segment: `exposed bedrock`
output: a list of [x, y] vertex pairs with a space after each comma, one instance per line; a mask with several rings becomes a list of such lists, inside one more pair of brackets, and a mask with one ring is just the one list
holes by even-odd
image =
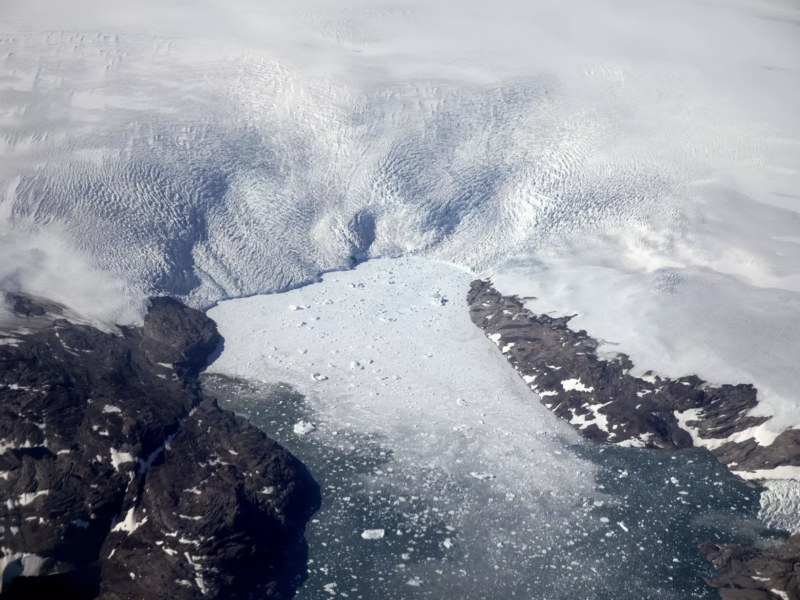
[[800, 430], [783, 431], [770, 445], [760, 445], [755, 429], [769, 418], [748, 416], [748, 412], [757, 405], [757, 390], [750, 384], [711, 386], [694, 375], [671, 379], [648, 373], [639, 378], [628, 374], [634, 365], [625, 354], [600, 358], [596, 351], [599, 343], [582, 330], [575, 332], [568, 328], [570, 317], [557, 318], [530, 313], [519, 298], [502, 296], [488, 281], [474, 281], [468, 296], [472, 320], [496, 343], [506, 357], [548, 408], [578, 428], [582, 435], [592, 440], [626, 446], [675, 449], [696, 446], [708, 447], [723, 463], [742, 474], [782, 466], [800, 466]]
[[[46, 326], [0, 335], [0, 534], [0, 563], [3, 597], [33, 598], [58, 590], [60, 597], [99, 597], [108, 600], [138, 599], [247, 598], [251, 592], [262, 598], [289, 598], [304, 574], [302, 531], [319, 500], [319, 489], [303, 465], [263, 433], [203, 395], [196, 374], [221, 340], [213, 320], [168, 298], [154, 298], [143, 328], [122, 328], [119, 336], [57, 318]], [[53, 307], [20, 295], [8, 298], [23, 327], [53, 314]]]
[[[769, 478], [769, 469], [800, 466], [800, 430], [785, 430], [768, 445], [759, 440], [757, 429], [769, 418], [748, 416], [748, 412], [757, 405], [757, 389], [747, 384], [712, 386], [692, 375], [672, 380], [650, 373], [638, 378], [630, 374], [633, 364], [625, 354], [602, 358], [597, 355], [598, 342], [583, 331], [572, 331], [568, 326], [571, 317], [556, 318], [531, 313], [520, 298], [503, 296], [487, 281], [475, 280], [468, 294], [471, 318], [497, 346], [547, 408], [577, 428], [583, 436], [596, 442], [646, 448], [678, 449], [699, 446], [708, 448], [733, 472], [748, 479]], [[740, 545], [715, 546], [707, 543], [701, 549], [724, 576], [714, 582], [724, 599], [747, 600], [787, 598], [800, 600], [797, 575], [800, 570], [800, 535], [794, 535], [783, 547], [764, 550]]]
[[721, 599], [726, 600], [777, 600], [786, 598], [793, 600], [800, 598], [800, 535], [795, 535], [780, 547], [765, 549], [757, 549], [741, 544], [727, 544], [719, 545], [709, 542], [702, 544], [699, 549], [721, 574], [720, 578], [707, 580], [710, 585], [719, 588]]

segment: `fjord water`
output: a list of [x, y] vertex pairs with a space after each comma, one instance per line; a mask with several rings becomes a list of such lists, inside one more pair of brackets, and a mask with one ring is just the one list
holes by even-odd
[[[323, 489], [322, 505], [305, 532], [309, 548], [308, 575], [296, 598], [301, 599], [332, 597], [363, 599], [442, 598], [488, 599], [497, 598], [568, 599], [715, 598], [716, 593], [700, 576], [713, 576], [713, 570], [696, 549], [701, 541], [773, 543], [780, 536], [768, 533], [757, 519], [760, 491], [735, 479], [705, 449], [671, 453], [628, 448], [602, 447], [540, 431], [540, 435], [554, 438], [553, 453], [573, 454], [596, 465], [583, 497], [546, 491], [519, 498], [492, 479], [485, 480], [422, 464], [412, 465], [397, 460], [387, 439], [346, 429], [333, 435], [295, 434], [292, 426], [303, 419], [312, 422], [318, 417], [302, 395], [287, 384], [250, 382], [209, 373], [202, 378], [205, 391], [217, 397], [223, 407], [237, 411], [289, 449], [306, 464]], [[363, 539], [362, 532], [373, 529], [384, 529], [383, 539]], [[531, 467], [553, 458], [530, 453]]]

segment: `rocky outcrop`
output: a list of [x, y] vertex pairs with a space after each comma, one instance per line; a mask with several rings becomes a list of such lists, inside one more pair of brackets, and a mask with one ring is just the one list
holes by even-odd
[[709, 584], [719, 589], [722, 600], [795, 600], [800, 598], [800, 535], [794, 535], [784, 544], [778, 547], [761, 550], [745, 545], [737, 544], [716, 545], [710, 542], [701, 545], [700, 550], [722, 575], [719, 579], [706, 579]]
[[748, 412], [757, 405], [757, 390], [749, 384], [711, 386], [694, 375], [672, 379], [649, 373], [637, 378], [630, 374], [633, 364], [625, 354], [602, 358], [597, 355], [598, 342], [583, 331], [572, 331], [568, 326], [571, 317], [555, 318], [545, 315], [536, 315], [525, 309], [521, 298], [503, 296], [487, 281], [474, 281], [468, 296], [471, 318], [500, 348], [502, 352], [547, 407], [577, 428], [583, 436], [598, 442], [627, 446], [676, 449], [697, 446], [707, 447], [728, 467], [745, 477], [780, 466], [800, 466], [800, 430], [784, 431], [771, 445], [760, 445], [755, 438], [755, 429], [769, 418], [748, 416]]
[[[523, 299], [501, 295], [488, 281], [473, 281], [468, 297], [471, 318], [498, 347], [545, 406], [577, 428], [583, 436], [597, 442], [637, 447], [676, 449], [698, 446], [708, 447], [732, 472], [750, 479], [766, 478], [771, 468], [800, 466], [800, 430], [783, 431], [770, 445], [761, 445], [755, 437], [755, 429], [769, 418], [748, 416], [748, 412], [757, 405], [757, 389], [747, 384], [710, 386], [694, 375], [671, 380], [651, 373], [636, 378], [630, 374], [633, 364], [625, 354], [602, 358], [597, 355], [598, 342], [583, 331], [569, 330], [570, 317], [558, 318], [534, 314], [524, 308]], [[723, 576], [709, 581], [725, 600], [800, 600], [800, 535], [794, 535], [781, 547], [760, 549], [738, 544], [723, 545], [703, 544], [700, 549]]]
[[25, 330], [0, 337], [0, 499], [0, 567], [5, 597], [33, 597], [45, 590], [59, 590], [59, 597], [100, 597], [107, 600], [175, 598], [289, 597], [303, 572], [302, 533], [306, 520], [319, 502], [319, 489], [302, 464], [260, 431], [203, 396], [196, 375], [220, 340], [215, 324], [203, 314], [168, 298], [154, 299], [142, 328], [122, 328], [119, 336], [57, 318], [49, 326], [31, 330], [30, 323], [53, 315], [52, 307], [19, 295], [8, 299]]

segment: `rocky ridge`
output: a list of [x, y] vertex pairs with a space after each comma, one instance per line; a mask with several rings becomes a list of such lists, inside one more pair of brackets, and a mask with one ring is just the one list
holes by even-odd
[[[501, 295], [488, 281], [475, 280], [467, 297], [472, 321], [493, 341], [547, 408], [576, 427], [583, 436], [596, 442], [633, 447], [675, 449], [704, 446], [734, 473], [747, 479], [768, 478], [771, 469], [800, 467], [800, 430], [785, 430], [770, 444], [760, 444], [756, 431], [769, 417], [752, 417], [747, 413], [757, 405], [757, 389], [747, 384], [712, 386], [692, 375], [673, 380], [649, 372], [640, 378], [629, 374], [634, 365], [627, 356], [599, 357], [596, 350], [600, 344], [584, 331], [572, 331], [568, 326], [571, 317], [558, 318], [534, 314], [525, 308], [523, 299]], [[800, 535], [794, 535], [784, 547], [764, 551], [740, 545], [716, 546], [707, 543], [701, 550], [724, 576], [710, 583], [719, 588], [723, 598], [734, 600], [778, 598], [800, 599], [797, 576], [800, 571]]]
[[143, 599], [246, 598], [252, 593], [275, 599], [290, 597], [304, 570], [302, 530], [319, 501], [319, 489], [303, 465], [289, 453], [244, 420], [220, 408], [214, 399], [203, 396], [197, 375], [221, 340], [212, 320], [170, 298], [154, 298], [142, 328], [123, 328], [118, 336], [58, 318], [58, 306], [16, 294], [5, 299], [18, 318], [18, 326], [0, 337], [0, 499], [0, 570], [4, 597], [38, 597], [57, 589], [61, 598]]

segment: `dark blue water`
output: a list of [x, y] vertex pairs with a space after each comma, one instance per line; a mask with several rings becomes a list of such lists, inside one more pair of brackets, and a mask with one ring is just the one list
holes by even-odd
[[[572, 452], [597, 465], [593, 494], [577, 499], [550, 492], [524, 504], [476, 479], [464, 480], [430, 468], [400, 466], [382, 440], [367, 435], [341, 432], [334, 441], [317, 434], [299, 436], [292, 432], [293, 423], [314, 417], [302, 396], [286, 385], [253, 384], [212, 375], [203, 377], [206, 391], [218, 397], [221, 405], [245, 416], [304, 461], [324, 491], [322, 506], [306, 530], [310, 558], [307, 580], [297, 595], [297, 599], [348, 598], [368, 600], [428, 598], [496, 599], [500, 598], [617, 600], [718, 598], [717, 592], [703, 581], [715, 573], [696, 548], [704, 540], [769, 544], [782, 538], [758, 522], [759, 490], [732, 477], [708, 451], [698, 449], [672, 453], [564, 442], [563, 452]], [[383, 539], [363, 540], [363, 530], [383, 528]]]

